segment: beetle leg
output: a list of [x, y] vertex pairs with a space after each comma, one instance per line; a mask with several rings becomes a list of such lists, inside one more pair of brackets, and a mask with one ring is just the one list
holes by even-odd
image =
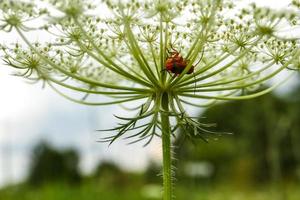
[[199, 60], [194, 66], [196, 67], [201, 61], [204, 55], [204, 46], [203, 49], [201, 53], [201, 56]]

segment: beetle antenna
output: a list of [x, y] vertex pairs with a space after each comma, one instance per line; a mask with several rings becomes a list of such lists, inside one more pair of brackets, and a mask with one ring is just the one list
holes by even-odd
[[178, 52], [177, 51], [170, 42], [170, 47], [174, 52]]

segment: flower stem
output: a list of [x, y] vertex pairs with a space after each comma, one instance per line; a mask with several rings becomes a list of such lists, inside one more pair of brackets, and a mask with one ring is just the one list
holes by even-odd
[[169, 112], [169, 106], [168, 93], [164, 92], [162, 96], [162, 107], [164, 111], [162, 113], [161, 111], [162, 131], [162, 139], [163, 159], [163, 200], [171, 200], [172, 198], [172, 186], [171, 161], [171, 133], [168, 110]]

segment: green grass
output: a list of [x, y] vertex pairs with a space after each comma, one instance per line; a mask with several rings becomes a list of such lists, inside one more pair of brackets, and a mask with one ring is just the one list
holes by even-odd
[[213, 188], [205, 189], [201, 189], [193, 188], [191, 191], [186, 188], [180, 188], [179, 193], [178, 191], [177, 199], [185, 199], [186, 195], [189, 195], [189, 199], [196, 200], [300, 200], [300, 192], [299, 187], [293, 186], [292, 185], [287, 188], [278, 190], [272, 190], [266, 187], [244, 188], [239, 188], [233, 185], [229, 186], [225, 184], [224, 186], [220, 186]]
[[[85, 180], [82, 184], [76, 185], [72, 185], [57, 183], [48, 184], [41, 187], [33, 187], [24, 184], [7, 188], [0, 191], [0, 199], [3, 200], [151, 200], [162, 199], [156, 197], [160, 196], [161, 190], [160, 185], [150, 185], [146, 186], [141, 183], [135, 183], [134, 185], [122, 184], [106, 184], [93, 180]], [[258, 187], [253, 188], [247, 187], [248, 188], [242, 187], [242, 188], [232, 185], [220, 184], [216, 186], [205, 187], [200, 185], [196, 186], [185, 186], [182, 184], [177, 184], [175, 191], [176, 197], [177, 200], [300, 200], [300, 194], [299, 185], [289, 185], [279, 190], [271, 190], [267, 187]]]

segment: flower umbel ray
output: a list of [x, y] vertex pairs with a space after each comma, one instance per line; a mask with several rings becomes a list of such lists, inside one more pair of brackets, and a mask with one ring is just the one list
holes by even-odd
[[[288, 69], [290, 74], [299, 70], [299, 38], [280, 34], [280, 28], [292, 29], [299, 26], [299, 2], [294, 0], [288, 12], [277, 11], [266, 8], [258, 8], [254, 3], [240, 10], [234, 7], [233, 0], [196, 0], [170, 1], [166, 0], [142, 1], [117, 1], [105, 0], [101, 1], [65, 0], [48, 0], [41, 3], [27, 3], [20, 1], [5, 0], [0, 2], [0, 29], [5, 32], [16, 31], [23, 42], [10, 45], [6, 44], [2, 45], [2, 57], [5, 64], [15, 69], [15, 74], [34, 82], [41, 82], [69, 100], [82, 104], [95, 106], [126, 103], [137, 105], [133, 110], [137, 113], [131, 117], [115, 116], [121, 121], [117, 127], [107, 130], [110, 134], [101, 140], [111, 143], [121, 137], [129, 139], [133, 142], [145, 140], [145, 145], [150, 143], [154, 136], [162, 137], [164, 153], [164, 199], [169, 200], [172, 195], [170, 162], [171, 164], [171, 146], [170, 137], [175, 135], [177, 129], [182, 128], [188, 138], [204, 138], [217, 134], [209, 129], [214, 124], [203, 124], [186, 113], [186, 106], [206, 107], [225, 100], [242, 100], [256, 97], [271, 91], [281, 83], [260, 90], [262, 85]], [[41, 34], [50, 39], [46, 42], [29, 40], [29, 34]], [[97, 96], [105, 96], [105, 100], [95, 101]], [[106, 16], [100, 14], [105, 11], [110, 14]], [[32, 26], [33, 22], [38, 22], [39, 26]]]

